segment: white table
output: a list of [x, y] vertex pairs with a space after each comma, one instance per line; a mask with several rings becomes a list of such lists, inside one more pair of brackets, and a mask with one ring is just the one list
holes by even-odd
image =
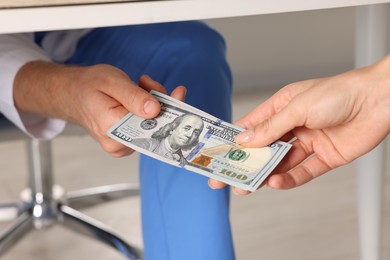
[[[19, 32], [27, 31], [64, 29], [133, 24], [199, 19], [266, 14], [319, 9], [364, 5], [389, 2], [390, 1], [368, 0], [168, 0], [164, 1], [150, 1], [119, 3], [64, 6], [48, 7], [24, 8], [6, 9], [0, 10], [0, 33]], [[55, 3], [60, 0], [15, 0], [12, 2], [26, 2], [30, 4], [42, 2]], [[92, 2], [95, 0], [78, 0], [82, 2]], [[69, 0], [70, 3], [76, 0]], [[2, 4], [0, 0], [0, 9]]]
[[[350, 0], [167, 0], [160, 1], [126, 2], [114, 3], [56, 6], [13, 8], [3, 8], [6, 1], [0, 2], [0, 33], [13, 33], [34, 31], [84, 28], [174, 21], [256, 15], [353, 6], [357, 6], [356, 43], [356, 67], [371, 64], [388, 53], [387, 44], [388, 22], [387, 5], [374, 5], [390, 1]], [[357, 164], [359, 215], [362, 260], [379, 260], [381, 256], [382, 204], [382, 188], [385, 156], [383, 144], [372, 152], [359, 160]], [[38, 4], [44, 2], [58, 3], [59, 0], [13, 0], [13, 3], [18, 3]], [[101, 0], [69, 0], [69, 2], [79, 1], [84, 2], [103, 1]]]

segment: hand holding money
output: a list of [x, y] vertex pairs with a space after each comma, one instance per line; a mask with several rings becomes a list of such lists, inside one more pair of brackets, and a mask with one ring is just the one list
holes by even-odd
[[268, 146], [260, 148], [245, 148], [235, 144], [235, 137], [244, 129], [223, 121], [185, 103], [158, 92], [152, 91], [151, 94], [160, 101], [161, 109], [160, 114], [154, 119], [143, 119], [130, 113], [108, 130], [107, 135], [117, 141], [135, 150], [169, 164], [189, 170], [245, 190], [252, 191], [256, 190], [283, 158], [290, 148], [290, 144], [283, 142], [276, 142]]

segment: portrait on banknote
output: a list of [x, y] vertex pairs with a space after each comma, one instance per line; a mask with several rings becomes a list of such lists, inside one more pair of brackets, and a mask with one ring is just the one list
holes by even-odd
[[[162, 126], [152, 134], [150, 138], [141, 138], [133, 139], [132, 143], [139, 147], [147, 150], [171, 160], [177, 161], [181, 164], [186, 164], [187, 162], [182, 152], [190, 150], [199, 143], [199, 137], [204, 127], [203, 120], [197, 115], [189, 113], [185, 113], [175, 118], [173, 121]], [[150, 122], [146, 121], [141, 122], [145, 125], [150, 126]]]

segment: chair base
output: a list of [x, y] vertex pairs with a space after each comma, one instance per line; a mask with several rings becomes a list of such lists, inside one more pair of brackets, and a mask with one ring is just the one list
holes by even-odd
[[47, 228], [55, 224], [59, 224], [78, 233], [97, 240], [116, 249], [130, 260], [141, 260], [141, 251], [129, 244], [106, 225], [76, 210], [88, 207], [126, 197], [139, 195], [139, 188], [137, 184], [119, 184], [98, 187], [65, 193], [63, 189], [56, 185], [53, 187], [52, 198], [43, 198], [38, 194], [32, 194], [31, 190], [27, 189], [21, 193], [22, 203], [13, 203], [0, 205], [0, 221], [11, 221], [7, 228], [0, 234], [0, 256], [3, 255], [29, 232], [34, 229], [40, 229]]

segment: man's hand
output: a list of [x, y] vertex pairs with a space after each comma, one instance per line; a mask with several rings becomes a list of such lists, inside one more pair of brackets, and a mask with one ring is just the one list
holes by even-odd
[[[110, 65], [98, 65], [86, 67], [65, 66], [43, 61], [34, 61], [27, 64], [20, 69], [15, 79], [14, 86], [14, 99], [16, 107], [22, 111], [40, 114], [48, 117], [59, 118], [79, 124], [85, 128], [100, 144], [105, 151], [115, 157], [120, 157], [130, 154], [132, 150], [106, 136], [107, 130], [129, 112], [145, 118], [152, 118], [158, 115], [160, 108], [159, 102], [153, 96], [148, 93], [152, 89], [161, 92], [166, 92], [162, 85], [146, 76], [141, 77], [137, 86], [124, 72]], [[185, 95], [185, 87], [178, 87], [172, 94], [175, 98], [183, 99]]]

